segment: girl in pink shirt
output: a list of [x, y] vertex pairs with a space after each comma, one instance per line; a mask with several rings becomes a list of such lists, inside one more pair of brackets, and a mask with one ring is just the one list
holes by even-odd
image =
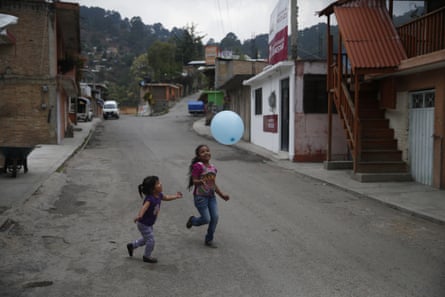
[[190, 191], [193, 187], [194, 204], [200, 214], [200, 217], [191, 216], [187, 222], [186, 226], [190, 229], [193, 226], [208, 225], [207, 233], [205, 237], [205, 245], [211, 247], [216, 247], [213, 243], [214, 234], [218, 220], [218, 216], [216, 194], [226, 201], [229, 200], [229, 196], [221, 191], [216, 183], [217, 168], [214, 165], [210, 163], [211, 155], [209, 147], [206, 145], [199, 145], [195, 150], [195, 155], [189, 167], [189, 181], [188, 188]]

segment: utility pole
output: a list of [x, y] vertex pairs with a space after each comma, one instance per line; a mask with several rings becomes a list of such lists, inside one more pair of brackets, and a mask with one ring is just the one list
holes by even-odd
[[290, 6], [291, 4], [290, 11], [290, 16], [291, 36], [291, 54], [290, 56], [292, 60], [296, 60], [298, 56], [297, 51], [297, 46], [298, 26], [298, 11], [297, 0], [290, 0]]

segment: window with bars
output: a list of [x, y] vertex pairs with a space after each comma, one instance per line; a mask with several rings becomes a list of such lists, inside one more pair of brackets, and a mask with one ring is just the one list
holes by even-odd
[[426, 90], [422, 91], [419, 91], [411, 93], [410, 108], [431, 108], [435, 106], [435, 91], [433, 90]]

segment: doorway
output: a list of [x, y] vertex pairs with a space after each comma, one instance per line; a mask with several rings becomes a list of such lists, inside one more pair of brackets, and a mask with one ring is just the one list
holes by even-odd
[[434, 90], [428, 90], [426, 91], [415, 92], [410, 94], [409, 127], [409, 157], [411, 172], [411, 174], [414, 180], [420, 183], [431, 186], [433, 181], [433, 156], [434, 150], [433, 146], [434, 120], [435, 93]]
[[289, 97], [289, 77], [280, 81], [281, 107], [280, 112], [281, 116], [280, 129], [281, 133], [280, 146], [280, 150], [288, 152], [289, 150], [289, 129], [290, 115], [289, 104], [290, 106]]

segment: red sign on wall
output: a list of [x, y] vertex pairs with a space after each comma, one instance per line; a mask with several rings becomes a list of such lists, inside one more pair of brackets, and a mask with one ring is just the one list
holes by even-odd
[[269, 40], [269, 64], [275, 64], [283, 60], [287, 60], [288, 42], [288, 38], [289, 2], [288, 0], [279, 0], [274, 9], [270, 17]]
[[266, 115], [264, 116], [263, 117], [263, 131], [266, 132], [277, 133], [278, 131], [278, 115]]

